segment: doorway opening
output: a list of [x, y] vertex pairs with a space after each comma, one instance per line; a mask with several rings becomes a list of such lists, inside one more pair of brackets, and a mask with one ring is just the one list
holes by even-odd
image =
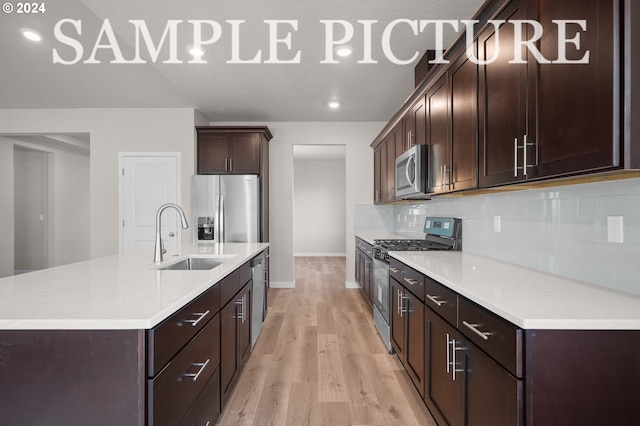
[[7, 236], [0, 241], [0, 250], [3, 254], [0, 264], [0, 277], [81, 261], [89, 258], [90, 208], [90, 150], [88, 133], [57, 134], [0, 134], [0, 177], [0, 192], [3, 196], [0, 209], [0, 234]]
[[[346, 145], [293, 145], [293, 222], [294, 257], [346, 257]], [[293, 264], [300, 265], [300, 261]]]

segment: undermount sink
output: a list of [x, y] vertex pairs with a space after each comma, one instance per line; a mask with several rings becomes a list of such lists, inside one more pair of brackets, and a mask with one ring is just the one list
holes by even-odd
[[180, 261], [164, 266], [156, 268], [158, 270], [210, 270], [220, 265], [224, 262], [220, 259], [210, 258], [190, 257]]

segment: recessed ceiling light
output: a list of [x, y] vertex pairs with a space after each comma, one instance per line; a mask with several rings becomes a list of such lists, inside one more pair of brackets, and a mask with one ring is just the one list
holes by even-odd
[[204, 50], [200, 48], [191, 47], [188, 51], [192, 56], [197, 57], [202, 57], [204, 54]]
[[350, 56], [352, 53], [352, 48], [349, 46], [342, 46], [338, 48], [337, 47], [336, 53], [338, 56], [345, 57]]
[[340, 102], [338, 101], [331, 101], [327, 104], [329, 108], [336, 109], [340, 107]]
[[38, 42], [42, 41], [42, 38], [40, 34], [33, 30], [27, 29], [23, 29], [22, 31], [22, 35], [29, 40], [34, 42]]

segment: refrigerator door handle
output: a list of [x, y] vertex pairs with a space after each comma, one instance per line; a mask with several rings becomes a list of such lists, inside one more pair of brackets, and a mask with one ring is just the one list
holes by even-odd
[[220, 243], [225, 241], [225, 219], [224, 212], [225, 214], [224, 201], [224, 195], [219, 195], [220, 198], [218, 214], [220, 222], [218, 227], [219, 233], [219, 237], [218, 242]]

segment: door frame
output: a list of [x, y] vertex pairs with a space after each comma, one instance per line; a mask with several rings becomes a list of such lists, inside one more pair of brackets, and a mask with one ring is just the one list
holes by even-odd
[[[122, 225], [124, 219], [125, 213], [124, 186], [123, 170], [125, 158], [130, 157], [176, 157], [176, 193], [177, 203], [181, 205], [181, 187], [182, 181], [181, 176], [181, 152], [150, 152], [118, 152], [118, 178], [119, 196], [118, 194], [119, 206], [118, 210], [119, 212], [118, 222], [119, 236], [119, 253], [124, 253], [124, 228]], [[181, 240], [181, 234], [177, 232], [177, 241], [179, 247]]]

